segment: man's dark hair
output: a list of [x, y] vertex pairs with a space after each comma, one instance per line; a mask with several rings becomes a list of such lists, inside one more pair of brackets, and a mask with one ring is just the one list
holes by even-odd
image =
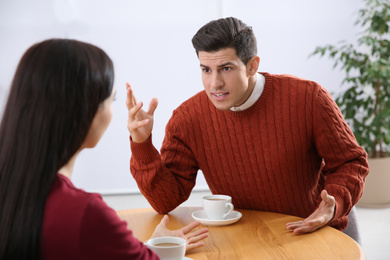
[[237, 55], [245, 65], [253, 56], [257, 55], [257, 47], [256, 38], [251, 27], [247, 25], [237, 18], [231, 17], [223, 18], [211, 21], [198, 30], [192, 39], [192, 43], [198, 56], [199, 51], [214, 52], [227, 48], [234, 48]]

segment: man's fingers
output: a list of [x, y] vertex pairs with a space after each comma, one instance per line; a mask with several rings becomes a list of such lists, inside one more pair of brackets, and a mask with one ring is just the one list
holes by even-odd
[[334, 204], [335, 202], [335, 200], [333, 196], [329, 195], [327, 191], [325, 190], [324, 189], [321, 193], [321, 197], [323, 201], [330, 204]]
[[129, 110], [135, 106], [137, 105], [137, 103], [132, 89], [129, 83], [126, 83], [127, 96], [126, 101], [126, 105], [128, 109]]
[[182, 234], [186, 234], [190, 232], [195, 228], [201, 224], [199, 221], [194, 221], [196, 222], [193, 222], [182, 228], [181, 231], [184, 233]]
[[135, 106], [136, 106], [137, 102], [138, 103], [133, 91], [130, 84], [128, 83], [126, 83], [127, 96], [126, 103], [128, 109], [130, 109]]
[[323, 190], [321, 193], [321, 198], [326, 201], [331, 197], [333, 196], [330, 196], [326, 190]]
[[[131, 86], [129, 83], [126, 83], [127, 96], [126, 101], [126, 105], [128, 109], [129, 110], [130, 110], [138, 105], [140, 105], [139, 104], [135, 96]], [[149, 106], [148, 112], [146, 112], [150, 115], [153, 115], [155, 110], [156, 109], [158, 104], [158, 100], [157, 98], [153, 98], [150, 103]], [[135, 112], [134, 114], [136, 114]], [[142, 105], [141, 106], [142, 108]]]
[[203, 240], [208, 237], [208, 234], [202, 234], [202, 235], [195, 237], [192, 238], [188, 240], [188, 244], [190, 245], [195, 244]]
[[314, 231], [320, 228], [325, 225], [326, 222], [322, 216], [322, 218], [320, 217], [321, 218], [316, 218], [309, 220], [293, 222], [287, 223], [286, 226], [287, 230], [290, 230], [297, 234], [309, 233]]
[[326, 190], [322, 190], [321, 194], [321, 198], [324, 200], [327, 198], [328, 194]]
[[168, 215], [164, 215], [164, 216], [160, 222], [160, 224], [164, 224], [162, 225], [167, 226], [169, 222], [169, 218]]
[[303, 221], [299, 221], [295, 222], [291, 222], [286, 224], [286, 228], [289, 230], [293, 230], [300, 227], [305, 225], [305, 222]]
[[210, 231], [206, 228], [203, 228], [192, 232], [187, 235], [187, 236], [189, 239], [190, 240], [195, 237], [197, 237], [201, 235], [203, 236], [205, 233], [207, 238], [208, 235], [206, 234]]
[[137, 113], [140, 113], [138, 112], [142, 109], [143, 103], [141, 102], [135, 105], [130, 108], [128, 107], [129, 108], [128, 115], [128, 119], [132, 121], [134, 121], [136, 119]]
[[317, 226], [318, 228], [323, 226], [327, 223], [326, 222], [324, 217], [319, 217], [312, 220], [308, 221], [307, 222], [306, 224], [310, 226]]
[[203, 233], [196, 236], [194, 236], [188, 239], [188, 244], [190, 244], [195, 243], [208, 237], [208, 232], [204, 233]]
[[204, 242], [200, 241], [208, 237], [208, 232], [200, 235], [189, 238], [187, 242], [187, 246], [186, 249], [187, 251], [194, 248], [200, 247], [205, 245]]
[[127, 95], [126, 100], [126, 106], [129, 111], [133, 106], [132, 99], [132, 91], [130, 86], [127, 82], [126, 84], [126, 91]]
[[158, 104], [158, 100], [157, 98], [153, 98], [150, 103], [149, 106], [148, 112], [146, 112], [150, 115], [153, 115], [155, 110], [156, 110]]
[[132, 90], [131, 90], [133, 94], [132, 93], [132, 98], [133, 104], [137, 104], [138, 102]]
[[287, 225], [287, 230], [289, 230], [293, 231], [293, 233], [297, 234], [301, 234], [313, 232], [314, 231], [321, 227], [320, 225], [315, 225], [315, 223], [311, 221], [309, 222], [302, 222], [304, 221], [295, 223], [289, 223], [292, 225]]
[[148, 124], [151, 121], [148, 119], [144, 119], [146, 120], [138, 121], [133, 121], [128, 123], [128, 128], [132, 130], [140, 128]]
[[308, 226], [303, 226], [299, 228], [293, 230], [294, 233], [297, 234], [302, 234], [309, 233], [313, 232], [319, 228], [319, 227], [314, 226], [310, 226], [306, 225]]

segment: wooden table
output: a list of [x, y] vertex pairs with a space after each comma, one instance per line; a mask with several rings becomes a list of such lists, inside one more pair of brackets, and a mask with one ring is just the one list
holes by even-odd
[[[242, 213], [242, 218], [237, 222], [231, 225], [225, 226], [208, 226], [209, 230], [209, 237], [204, 240], [206, 246], [188, 251], [186, 256], [194, 260], [233, 259], [231, 260], [242, 259], [323, 259], [332, 260], [365, 259], [364, 253], [360, 246], [352, 239], [343, 233], [331, 227], [325, 227], [313, 233], [302, 235], [296, 235], [285, 229], [285, 223], [302, 219], [301, 218], [280, 214], [260, 211], [235, 209]], [[164, 215], [157, 214], [152, 208], [146, 208], [144, 209], [132, 209], [117, 211], [119, 216], [128, 223], [128, 228], [132, 230], [135, 237], [144, 242], [149, 239], [155, 228]], [[170, 221], [168, 229], [178, 229], [194, 221], [191, 215], [195, 211], [201, 209], [197, 207], [180, 207], [169, 213]]]

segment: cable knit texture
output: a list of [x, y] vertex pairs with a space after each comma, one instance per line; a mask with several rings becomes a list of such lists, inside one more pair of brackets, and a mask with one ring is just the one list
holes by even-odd
[[238, 112], [217, 110], [203, 91], [186, 101], [176, 109], [166, 127], [166, 134], [161, 150], [161, 156], [152, 143], [152, 137], [143, 143], [135, 143], [130, 140], [132, 152], [131, 161], [131, 172], [142, 192], [157, 212], [167, 213], [186, 200], [195, 184], [197, 171], [201, 169], [212, 193], [230, 195], [236, 208], [261, 210], [293, 215], [306, 218], [319, 206], [321, 190], [326, 189], [336, 200], [336, 209], [334, 219], [328, 224], [341, 230], [346, 227], [348, 220], [346, 216], [361, 196], [368, 168], [366, 151], [360, 147], [337, 106], [328, 92], [317, 83], [288, 75], [278, 75], [262, 73], [265, 77], [264, 91], [258, 101], [251, 107], [246, 110]]

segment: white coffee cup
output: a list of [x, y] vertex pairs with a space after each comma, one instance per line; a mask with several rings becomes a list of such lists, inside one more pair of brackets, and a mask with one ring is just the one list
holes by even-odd
[[231, 202], [231, 197], [226, 195], [209, 195], [203, 197], [203, 209], [205, 212], [209, 220], [223, 220], [227, 217], [226, 216], [230, 214], [234, 208], [233, 204]]
[[144, 244], [153, 251], [159, 256], [161, 260], [183, 260], [185, 255], [186, 249], [186, 240], [182, 238], [178, 237], [158, 237], [150, 239]]

